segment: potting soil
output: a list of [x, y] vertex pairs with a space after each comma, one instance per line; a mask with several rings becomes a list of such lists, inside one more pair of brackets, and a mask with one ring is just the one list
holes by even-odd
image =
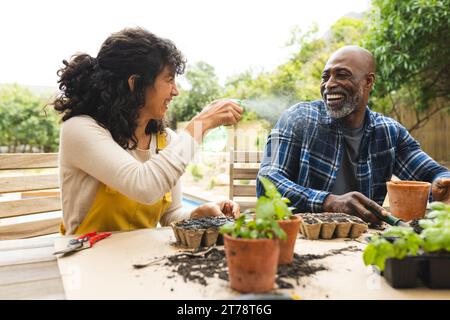
[[[199, 283], [205, 286], [208, 284], [207, 279], [217, 277], [228, 282], [228, 273], [225, 254], [224, 250], [216, 248], [212, 248], [201, 254], [183, 253], [167, 257], [167, 261], [164, 265], [172, 268], [172, 271], [182, 276], [185, 282], [189, 281]], [[278, 270], [276, 279], [276, 283], [280, 289], [294, 288], [292, 284], [285, 280], [295, 280], [298, 285], [300, 277], [309, 277], [322, 270], [328, 270], [323, 264], [312, 264], [311, 261], [323, 259], [330, 256], [340, 254], [344, 252], [353, 252], [362, 250], [355, 246], [350, 246], [340, 249], [335, 249], [319, 255], [313, 254], [308, 254], [302, 255], [294, 254], [294, 258], [292, 263], [278, 266]]]
[[186, 220], [179, 224], [177, 225], [180, 227], [186, 229], [206, 229], [211, 228], [213, 227], [218, 228], [225, 224], [229, 222], [234, 222], [234, 219], [229, 217], [204, 217], [200, 218], [197, 218]]

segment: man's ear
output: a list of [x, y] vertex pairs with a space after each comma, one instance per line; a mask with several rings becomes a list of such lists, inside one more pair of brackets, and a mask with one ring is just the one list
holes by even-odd
[[128, 79], [128, 84], [131, 92], [135, 91], [134, 90], [134, 86], [136, 75], [131, 75]]
[[367, 88], [372, 89], [375, 83], [375, 73], [371, 72], [367, 74], [366, 78], [367, 84]]

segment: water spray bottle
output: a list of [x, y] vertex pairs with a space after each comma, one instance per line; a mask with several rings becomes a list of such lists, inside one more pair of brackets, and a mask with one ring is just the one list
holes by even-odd
[[244, 101], [243, 101], [240, 99], [230, 99], [231, 101], [236, 103], [245, 110], [245, 105]]
[[239, 104], [243, 109], [245, 105], [244, 103], [241, 99], [230, 99], [231, 101], [236, 103]]

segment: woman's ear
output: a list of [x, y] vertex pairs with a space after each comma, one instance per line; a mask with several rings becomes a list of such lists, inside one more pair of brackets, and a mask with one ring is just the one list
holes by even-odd
[[134, 91], [134, 87], [135, 79], [136, 75], [131, 75], [128, 79], [128, 83], [130, 91], [132, 92]]

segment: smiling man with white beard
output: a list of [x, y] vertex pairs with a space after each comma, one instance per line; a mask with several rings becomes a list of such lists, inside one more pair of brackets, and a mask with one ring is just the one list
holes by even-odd
[[[284, 197], [290, 199], [291, 203], [299, 212], [341, 212], [354, 215], [374, 224], [380, 223], [373, 211], [384, 214], [382, 204], [386, 195], [386, 183], [394, 175], [403, 180], [427, 181], [432, 183], [432, 198], [436, 201], [450, 202], [450, 172], [430, 158], [402, 125], [393, 119], [372, 111], [367, 106], [371, 90], [375, 82], [375, 62], [371, 52], [356, 46], [346, 46], [333, 53], [324, 67], [320, 88], [322, 100], [298, 103], [284, 112], [271, 132], [264, 153], [264, 157], [258, 175], [266, 177], [273, 181]], [[257, 180], [257, 191], [258, 197], [263, 194], [263, 188]]]

